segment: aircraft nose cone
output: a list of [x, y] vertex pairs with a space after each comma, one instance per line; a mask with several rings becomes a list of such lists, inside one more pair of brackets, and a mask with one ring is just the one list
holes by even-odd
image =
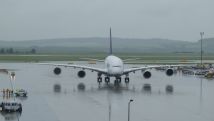
[[116, 67], [112, 68], [112, 71], [111, 71], [113, 75], [121, 75], [123, 72], [122, 68]]

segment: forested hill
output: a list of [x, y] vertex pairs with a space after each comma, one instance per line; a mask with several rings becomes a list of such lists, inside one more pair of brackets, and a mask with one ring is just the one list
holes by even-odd
[[[99, 38], [93, 37], [95, 38], [68, 38], [50, 39], [36, 40], [14, 41], [0, 41], [0, 49], [4, 48], [5, 49], [9, 48], [13, 48], [13, 50], [19, 51], [23, 51], [27, 50], [31, 51], [31, 49], [36, 49], [37, 54], [38, 53], [79, 53], [77, 52], [84, 53], [96, 52], [103, 53], [107, 53], [109, 50], [109, 38]], [[174, 52], [181, 53], [195, 53], [200, 52], [200, 40], [196, 42], [191, 42], [175, 40], [161, 39], [137, 39], [117, 38], [113, 38], [113, 50], [114, 52], [123, 53], [156, 53], [170, 53]], [[214, 53], [214, 38], [203, 39], [203, 49], [205, 53]]]

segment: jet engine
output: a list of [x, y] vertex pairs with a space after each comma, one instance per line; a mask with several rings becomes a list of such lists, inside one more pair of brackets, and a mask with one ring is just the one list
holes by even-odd
[[170, 68], [166, 70], [166, 75], [168, 76], [172, 76], [174, 73], [173, 69]]
[[54, 68], [53, 72], [55, 72], [53, 73], [57, 75], [61, 74], [61, 68], [57, 67], [55, 68]]
[[143, 74], [143, 75], [145, 79], [149, 79], [151, 76], [151, 72], [149, 71], [145, 71]]
[[78, 72], [78, 77], [80, 78], [84, 78], [86, 74], [86, 72], [82, 70]]

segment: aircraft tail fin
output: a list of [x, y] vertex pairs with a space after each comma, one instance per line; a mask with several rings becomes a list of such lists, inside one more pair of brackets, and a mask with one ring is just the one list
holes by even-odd
[[110, 29], [110, 50], [109, 54], [112, 55], [113, 54], [112, 49], [112, 39], [111, 28]]

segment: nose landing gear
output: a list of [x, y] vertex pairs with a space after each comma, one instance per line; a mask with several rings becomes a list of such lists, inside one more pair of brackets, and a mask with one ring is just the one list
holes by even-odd
[[121, 77], [116, 77], [114, 84], [115, 85], [119, 85], [121, 82]]

